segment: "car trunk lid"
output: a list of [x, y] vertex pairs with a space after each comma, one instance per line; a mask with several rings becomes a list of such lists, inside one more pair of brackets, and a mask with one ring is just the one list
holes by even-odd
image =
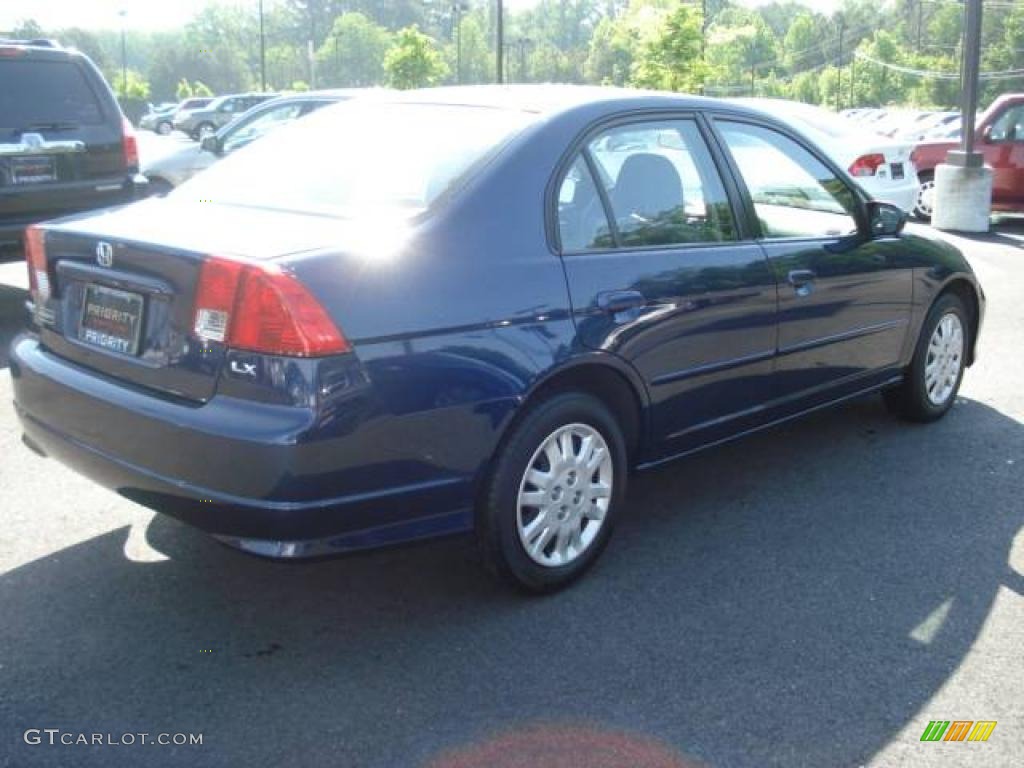
[[193, 330], [195, 298], [202, 265], [212, 255], [250, 261], [268, 260], [338, 242], [340, 221], [318, 217], [199, 203], [153, 199], [129, 206], [65, 220], [45, 227], [47, 299], [37, 296], [37, 315], [43, 344], [60, 356], [117, 379], [200, 404], [213, 396], [226, 351], [226, 345], [199, 339]]

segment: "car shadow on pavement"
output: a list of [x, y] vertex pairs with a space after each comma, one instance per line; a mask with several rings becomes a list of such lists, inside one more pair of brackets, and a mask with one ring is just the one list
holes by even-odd
[[[533, 768], [615, 765], [582, 758], [573, 743], [603, 733], [636, 766], [821, 766], [861, 766], [908, 725], [923, 728], [933, 713], [923, 708], [958, 668], [980, 632], [1000, 588], [1022, 589], [1022, 577], [1009, 568], [1009, 550], [1024, 521], [1019, 495], [1024, 425], [978, 401], [962, 400], [944, 422], [923, 428], [893, 422], [875, 397], [634, 478], [628, 512], [602, 561], [581, 583], [553, 597], [526, 599], [495, 584], [480, 569], [471, 540], [461, 538], [308, 564], [277, 564], [234, 553], [193, 530], [157, 515], [145, 531], [114, 530], [0, 575], [0, 763], [100, 765], [139, 764], [139, 748], [24, 746], [23, 729], [47, 727], [89, 732], [203, 732], [204, 746], [147, 749], [145, 765], [496, 766], [529, 765]], [[535, 749], [527, 763], [507, 745], [525, 744]]]

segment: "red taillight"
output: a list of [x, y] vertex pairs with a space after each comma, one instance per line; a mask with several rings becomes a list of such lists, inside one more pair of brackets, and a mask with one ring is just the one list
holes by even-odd
[[201, 269], [196, 295], [193, 330], [202, 339], [222, 342], [233, 348], [284, 356], [314, 357], [349, 352], [350, 345], [309, 291], [293, 276], [273, 265], [254, 264], [216, 257], [206, 259]]
[[864, 155], [856, 159], [849, 169], [850, 174], [856, 177], [874, 176], [879, 167], [883, 166], [886, 162], [884, 154], [872, 154]]
[[34, 224], [25, 230], [24, 240], [25, 254], [29, 278], [30, 292], [34, 299], [48, 298], [50, 294], [50, 288], [45, 250], [45, 231]]
[[126, 168], [133, 169], [137, 169], [139, 165], [139, 158], [136, 134], [132, 125], [127, 119], [123, 117], [122, 128], [123, 132], [122, 139], [122, 148], [123, 162]]
[[26, 49], [17, 47], [0, 47], [0, 57], [12, 57], [24, 55], [27, 53]]

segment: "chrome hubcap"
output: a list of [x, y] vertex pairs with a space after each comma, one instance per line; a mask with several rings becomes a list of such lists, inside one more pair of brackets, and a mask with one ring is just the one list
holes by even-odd
[[917, 210], [920, 214], [931, 217], [933, 210], [933, 203], [935, 184], [933, 180], [929, 180], [921, 183], [917, 205]]
[[585, 424], [571, 424], [560, 428], [547, 437], [531, 458], [520, 485], [517, 507], [517, 522], [519, 538], [525, 550], [532, 560], [547, 567], [563, 566], [576, 560], [591, 546], [604, 522], [611, 499], [613, 479], [613, 466], [609, 447], [599, 432]]
[[937, 406], [944, 405], [953, 394], [958, 382], [962, 364], [964, 349], [964, 336], [962, 323], [958, 315], [951, 312], [944, 315], [938, 324], [930, 340], [925, 367], [925, 385], [930, 402]]

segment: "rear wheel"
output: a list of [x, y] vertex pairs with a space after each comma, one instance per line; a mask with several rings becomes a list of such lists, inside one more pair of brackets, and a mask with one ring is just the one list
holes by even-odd
[[534, 592], [551, 591], [568, 585], [593, 564], [607, 543], [625, 494], [627, 467], [625, 442], [617, 421], [601, 402], [584, 393], [559, 394], [531, 409], [514, 428], [496, 458], [478, 513], [477, 534], [485, 561], [491, 570], [520, 588]]
[[164, 196], [173, 190], [173, 185], [166, 180], [158, 177], [153, 177], [148, 179], [148, 192], [149, 196]]
[[945, 415], [954, 403], [962, 380], [970, 336], [970, 328], [968, 314], [960, 298], [952, 294], [945, 294], [937, 300], [930, 311], [922, 329], [913, 360], [900, 386], [884, 393], [886, 404], [896, 414], [911, 421], [922, 422], [933, 422]]
[[914, 216], [923, 221], [930, 221], [932, 216], [933, 211], [935, 184], [933, 173], [926, 172], [919, 175], [919, 180], [920, 186], [917, 201], [913, 210]]

